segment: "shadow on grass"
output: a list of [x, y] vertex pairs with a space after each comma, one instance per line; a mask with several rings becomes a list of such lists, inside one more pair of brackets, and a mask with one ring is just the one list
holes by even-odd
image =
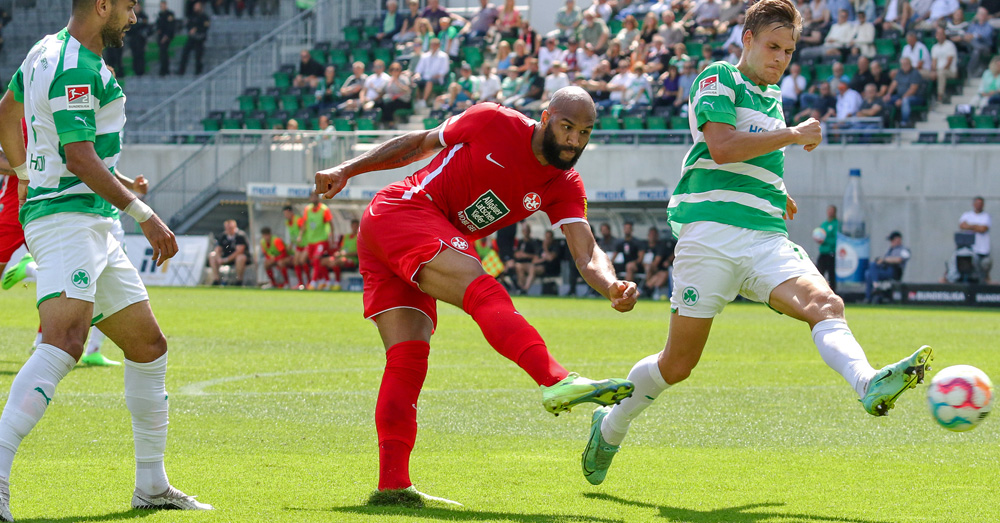
[[322, 509], [291, 507], [286, 508], [287, 511], [314, 511], [351, 513], [370, 516], [404, 516], [443, 520], [448, 521], [482, 521], [501, 520], [528, 523], [559, 523], [569, 521], [583, 521], [597, 523], [622, 523], [622, 520], [580, 515], [536, 514], [528, 514], [482, 511], [478, 511], [460, 508], [456, 509], [430, 508], [411, 509], [396, 507], [385, 507], [362, 505], [357, 506], [335, 507], [328, 509]]
[[138, 519], [149, 516], [156, 512], [155, 510], [143, 510], [132, 509], [124, 511], [114, 512], [101, 515], [81, 517], [82, 516], [73, 516], [61, 518], [46, 518], [42, 517], [36, 518], [16, 518], [17, 523], [67, 523], [90, 522], [117, 521]]
[[755, 509], [784, 506], [784, 503], [759, 503], [702, 511], [677, 507], [661, 506], [639, 501], [634, 501], [602, 493], [583, 493], [584, 497], [597, 500], [602, 500], [635, 507], [651, 508], [659, 510], [659, 516], [672, 521], [681, 521], [693, 523], [749, 523], [762, 522], [774, 519], [784, 520], [793, 519], [800, 521], [859, 523], [882, 523], [875, 520], [848, 518], [807, 514], [796, 514], [781, 512], [751, 511]]

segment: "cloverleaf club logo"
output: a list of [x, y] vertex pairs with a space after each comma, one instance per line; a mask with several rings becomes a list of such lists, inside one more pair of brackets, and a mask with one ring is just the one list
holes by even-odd
[[73, 285], [78, 288], [83, 289], [88, 287], [91, 282], [91, 278], [89, 274], [86, 270], [82, 269], [77, 269], [72, 275], [71, 280]]
[[459, 250], [464, 250], [468, 249], [469, 245], [467, 241], [463, 238], [459, 237], [453, 237], [451, 241], [452, 246]]
[[699, 293], [695, 288], [691, 287], [686, 287], [682, 292], [681, 296], [682, 300], [686, 305], [691, 306], [695, 305], [698, 301], [699, 297]]

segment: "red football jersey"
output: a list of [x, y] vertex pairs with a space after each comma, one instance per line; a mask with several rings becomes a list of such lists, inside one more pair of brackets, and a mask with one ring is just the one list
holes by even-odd
[[[18, 207], [17, 187], [18, 189], [18, 178], [15, 176], [0, 176], [0, 210], [8, 208], [8, 212], [12, 212], [14, 217], [12, 221], [17, 222]], [[27, 142], [27, 130], [25, 121], [22, 117], [21, 123], [23, 140], [26, 145]]]
[[427, 199], [444, 212], [450, 222], [472, 239], [482, 238], [503, 227], [519, 222], [537, 211], [545, 211], [554, 228], [570, 222], [586, 222], [586, 193], [580, 176], [574, 169], [566, 170], [541, 165], [531, 149], [531, 141], [536, 122], [514, 110], [491, 103], [482, 103], [450, 118], [442, 126], [439, 139], [444, 148], [426, 167], [387, 189], [403, 189], [403, 199]]

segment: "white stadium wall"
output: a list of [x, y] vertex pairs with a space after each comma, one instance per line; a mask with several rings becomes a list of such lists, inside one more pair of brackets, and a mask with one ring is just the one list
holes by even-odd
[[[811, 230], [824, 219], [826, 206], [832, 203], [839, 207], [850, 168], [860, 168], [868, 210], [873, 255], [881, 255], [887, 247], [886, 235], [893, 230], [900, 230], [914, 254], [903, 280], [913, 282], [937, 281], [943, 273], [945, 260], [954, 250], [953, 237], [960, 214], [971, 208], [971, 198], [978, 194], [986, 197], [986, 210], [1000, 216], [1000, 147], [968, 145], [942, 146], [823, 146], [810, 154], [795, 147], [787, 150], [786, 187], [799, 204], [799, 214], [789, 225], [791, 239], [804, 246], [815, 257], [816, 247], [810, 236]], [[688, 148], [675, 146], [594, 145], [584, 155], [578, 167], [590, 192], [640, 188], [673, 187], [679, 179], [681, 162]], [[120, 165], [127, 175], [145, 174], [153, 185], [198, 148], [193, 146], [130, 145], [124, 149]], [[302, 164], [292, 151], [287, 158], [273, 157], [273, 183], [303, 183], [311, 180], [312, 174], [276, 167]], [[358, 182], [366, 186], [383, 185], [400, 179], [413, 172], [412, 168], [369, 174]], [[219, 164], [203, 165], [207, 176], [226, 169], [239, 158], [235, 147], [230, 155], [220, 154]], [[994, 233], [994, 242], [1000, 242], [1000, 235]]]

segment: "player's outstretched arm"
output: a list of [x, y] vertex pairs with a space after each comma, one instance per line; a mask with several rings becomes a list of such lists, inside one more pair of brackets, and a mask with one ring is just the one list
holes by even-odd
[[718, 164], [741, 162], [767, 154], [793, 144], [802, 145], [807, 152], [816, 148], [823, 138], [820, 121], [810, 118], [798, 126], [761, 133], [755, 133], [739, 131], [729, 124], [714, 122], [707, 122], [701, 128], [713, 161]]
[[442, 148], [439, 137], [440, 127], [430, 130], [414, 131], [388, 140], [365, 153], [333, 168], [317, 172], [315, 176], [316, 192], [327, 198], [332, 198], [343, 189], [350, 178], [367, 172], [397, 168], [429, 157]]
[[67, 169], [77, 177], [98, 195], [139, 222], [144, 234], [153, 249], [152, 259], [158, 266], [176, 254], [178, 249], [175, 236], [153, 211], [132, 194], [108, 169], [95, 151], [93, 142], [86, 141], [64, 144]]
[[637, 290], [634, 282], [618, 280], [613, 266], [608, 257], [597, 244], [589, 225], [585, 222], [573, 222], [562, 226], [571, 254], [581, 275], [589, 285], [611, 301], [613, 307], [620, 312], [629, 312], [634, 306], [637, 299]]

